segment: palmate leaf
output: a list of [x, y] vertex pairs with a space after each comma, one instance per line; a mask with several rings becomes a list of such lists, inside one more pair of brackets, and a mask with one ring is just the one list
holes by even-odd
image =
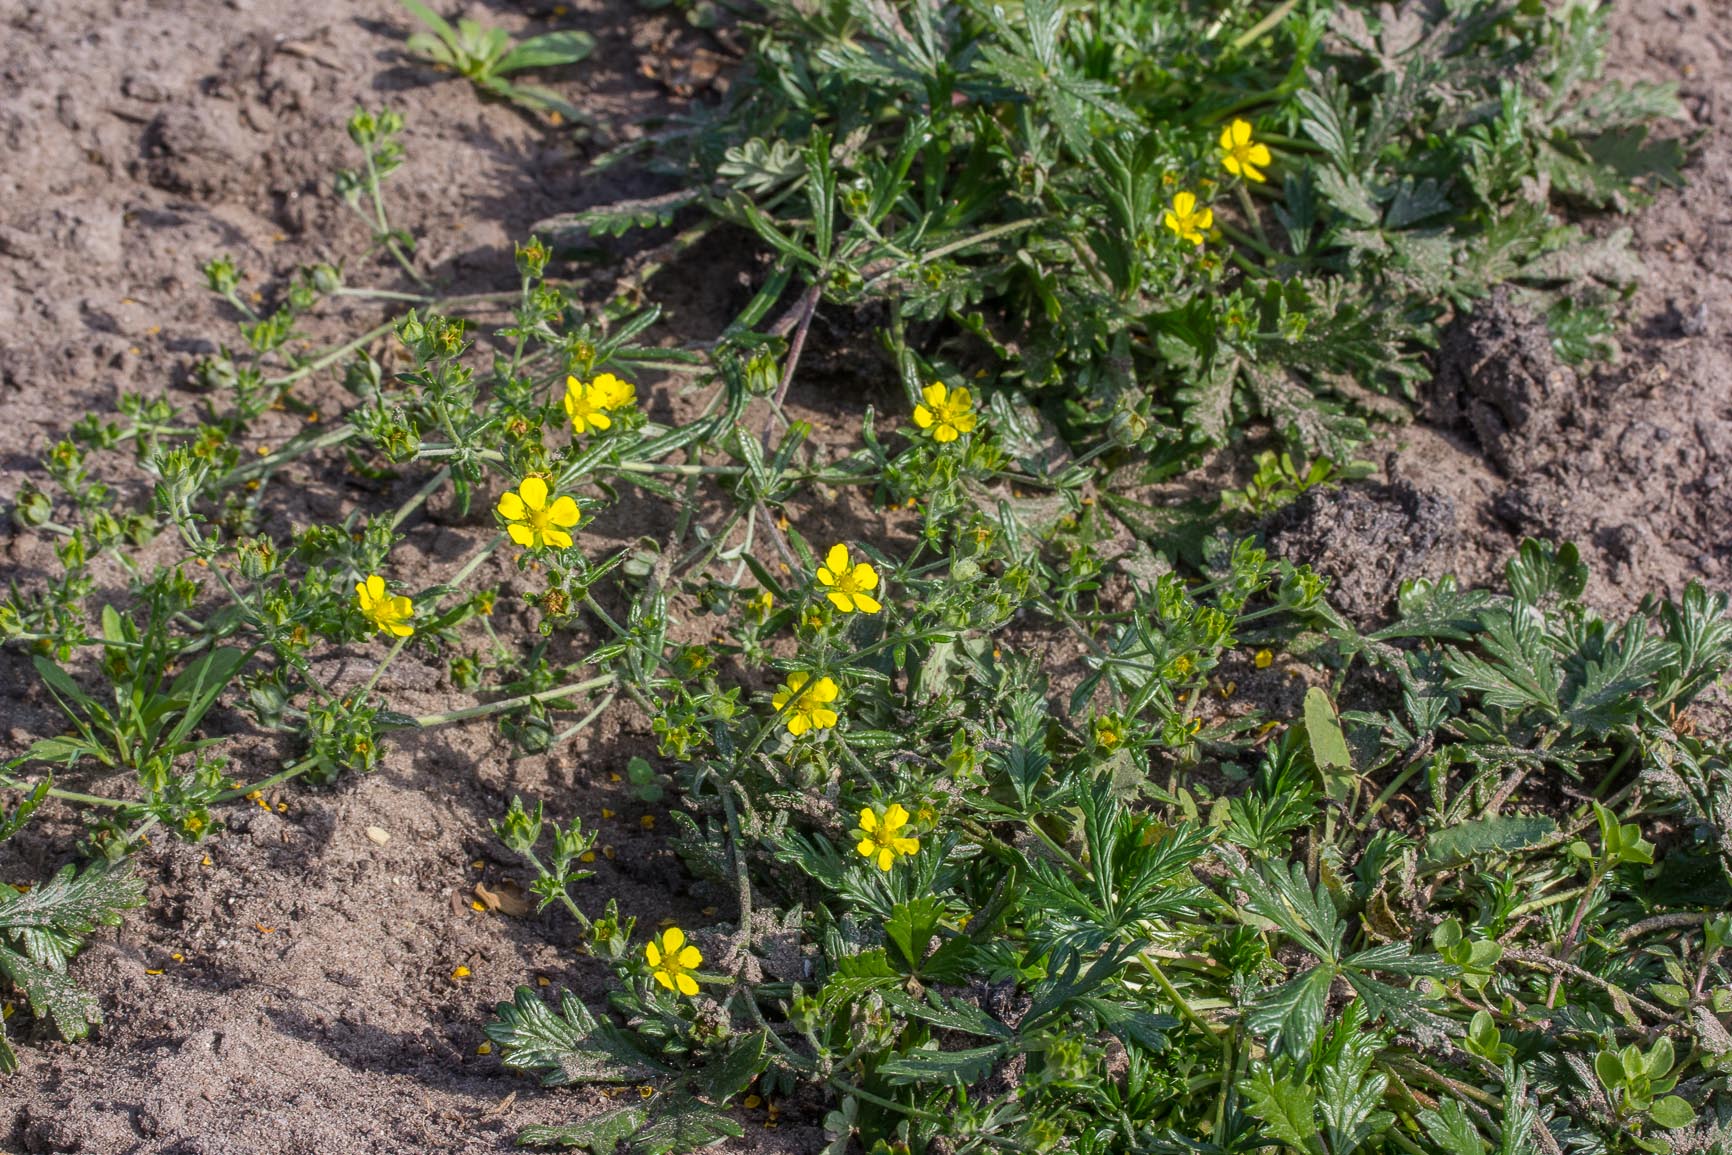
[[1081, 792], [1079, 800], [1083, 813], [1083, 831], [1090, 877], [1081, 883], [1053, 864], [1042, 861], [1031, 863], [1028, 883], [1030, 903], [1040, 912], [1038, 937], [1071, 952], [1090, 953], [1108, 942], [1142, 939], [1141, 922], [1197, 910], [1205, 892], [1190, 879], [1189, 866], [1206, 848], [1205, 838], [1193, 828], [1162, 834], [1151, 818], [1128, 811], [1114, 796], [1110, 783], [1099, 782]]
[[649, 1104], [629, 1104], [577, 1122], [552, 1126], [531, 1126], [520, 1131], [517, 1141], [520, 1146], [583, 1149], [595, 1155], [614, 1155], [622, 1143], [628, 1155], [681, 1155], [727, 1139], [741, 1138], [744, 1129], [729, 1116], [688, 1095], [676, 1092], [658, 1096]]
[[1390, 1020], [1423, 1035], [1441, 1037], [1443, 1023], [1417, 991], [1381, 981], [1375, 976], [1383, 972], [1408, 978], [1451, 975], [1457, 969], [1436, 955], [1414, 955], [1406, 942], [1381, 945], [1350, 954], [1343, 952], [1347, 928], [1325, 886], [1310, 887], [1301, 864], [1275, 865], [1237, 866], [1234, 884], [1244, 895], [1243, 908], [1273, 923], [1319, 962], [1257, 998], [1247, 1017], [1248, 1026], [1271, 1037], [1271, 1048], [1303, 1059], [1324, 1022], [1330, 988], [1337, 978], [1345, 980], [1358, 995], [1369, 1021]]
[[558, 1014], [532, 988], [518, 987], [513, 1001], [496, 1005], [497, 1018], [484, 1029], [489, 1039], [500, 1047], [503, 1064], [514, 1069], [541, 1072], [543, 1085], [550, 1086], [599, 1082], [630, 1082], [668, 1073], [670, 1069], [642, 1052], [627, 1032], [596, 1018], [574, 994], [562, 991]]
[[737, 1139], [743, 1136], [744, 1129], [730, 1117], [690, 1096], [676, 1094], [667, 1096], [656, 1105], [648, 1121], [630, 1140], [628, 1150], [634, 1155], [675, 1155], [696, 1150], [727, 1139]]
[[1576, 637], [1577, 650], [1564, 661], [1567, 679], [1561, 698], [1561, 717], [1572, 725], [1598, 735], [1633, 721], [1642, 709], [1643, 695], [1661, 670], [1676, 664], [1677, 651], [1671, 643], [1649, 634], [1645, 617], [1633, 616], [1615, 632], [1608, 632], [1603, 622], [1593, 621]]
[[[51, 1022], [61, 1037], [69, 1041], [84, 1037], [103, 1018], [95, 998], [80, 990], [66, 972], [68, 962], [86, 935], [99, 926], [118, 925], [124, 911], [143, 901], [143, 885], [128, 869], [98, 861], [80, 871], [70, 864], [41, 886], [27, 892], [0, 885], [0, 971], [22, 993], [36, 1015]], [[15, 1069], [16, 1061], [8, 1046], [0, 1056], [0, 1069]]]
[[1316, 1094], [1309, 1086], [1290, 1077], [1275, 1076], [1267, 1067], [1256, 1072], [1243, 1086], [1249, 1112], [1263, 1122], [1269, 1137], [1309, 1155], [1326, 1155], [1315, 1117]]

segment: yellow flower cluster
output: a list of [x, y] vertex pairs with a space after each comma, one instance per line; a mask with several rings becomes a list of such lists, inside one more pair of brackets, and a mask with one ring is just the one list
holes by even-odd
[[586, 383], [573, 376], [568, 376], [564, 407], [576, 435], [584, 435], [592, 431], [605, 431], [612, 426], [612, 413], [632, 407], [636, 399], [635, 386], [609, 373], [602, 373]]

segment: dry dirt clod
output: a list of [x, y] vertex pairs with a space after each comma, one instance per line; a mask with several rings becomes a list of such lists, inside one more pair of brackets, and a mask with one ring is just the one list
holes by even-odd
[[378, 845], [383, 846], [391, 840], [391, 836], [387, 830], [375, 825], [370, 825], [365, 828], [365, 835], [369, 840]]

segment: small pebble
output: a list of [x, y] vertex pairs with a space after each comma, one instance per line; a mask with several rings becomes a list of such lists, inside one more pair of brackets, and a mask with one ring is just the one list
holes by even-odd
[[390, 841], [390, 834], [381, 827], [370, 825], [365, 828], [366, 837], [374, 843], [382, 846]]

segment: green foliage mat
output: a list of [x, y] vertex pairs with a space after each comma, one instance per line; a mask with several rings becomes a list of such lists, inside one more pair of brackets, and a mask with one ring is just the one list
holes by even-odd
[[[1271, 557], [1231, 521], [1364, 471], [1342, 455], [1360, 433], [1354, 389], [1411, 387], [1439, 320], [1499, 280], [1581, 295], [1624, 276], [1617, 248], [1555, 218], [1554, 197], [1602, 207], [1676, 171], [1677, 147], [1643, 137], [1665, 93], [1594, 85], [1602, 17], [1590, 7], [1458, 2], [1397, 9], [1051, 5], [768, 8], [751, 31], [758, 85], [659, 144], [699, 179], [688, 195], [584, 217], [591, 230], [664, 223], [697, 201], [757, 232], [776, 256], [754, 299], [722, 333], [661, 338], [655, 307], [582, 301], [534, 238], [517, 248], [518, 288], [469, 296], [351, 287], [337, 265], [310, 267], [257, 310], [226, 259], [204, 273], [239, 318], [239, 343], [198, 365], [196, 405], [140, 395], [76, 423], [14, 502], [14, 521], [54, 543], [59, 572], [7, 591], [0, 638], [25, 647], [66, 724], [6, 766], [10, 837], [50, 797], [82, 809], [93, 864], [0, 896], [0, 969], [40, 1020], [73, 1039], [98, 1017], [66, 973], [79, 942], [140, 898], [123, 860], [144, 833], [210, 838], [233, 801], [297, 778], [319, 784], [377, 768], [394, 732], [489, 720], [523, 752], [550, 751], [625, 701], [648, 717], [659, 754], [623, 768], [638, 798], [669, 800], [682, 862], [733, 899], [709, 924], [644, 931], [592, 880], [596, 842], [566, 798], [513, 801], [494, 828], [616, 981], [604, 1006], [523, 988], [487, 1029], [502, 1060], [553, 1085], [635, 1084], [637, 1098], [523, 1142], [664, 1155], [738, 1137], [764, 1106], [815, 1111], [840, 1152], [1392, 1152], [1458, 1155], [1723, 1149], [1729, 1104], [1732, 780], [1718, 686], [1732, 658], [1726, 598], [1695, 587], [1609, 622], [1582, 601], [1587, 575], [1573, 547], [1526, 542], [1497, 591], [1415, 574], [1381, 628], [1342, 620], [1310, 569]], [[783, 405], [820, 302], [887, 305], [887, 363], [906, 410], [863, 413], [847, 447], [822, 456]], [[1247, 488], [1191, 519], [1184, 551], [1118, 478], [1125, 463], [1162, 475], [1259, 415], [1331, 461], [1266, 454]], [[434, 17], [416, 47], [496, 96], [545, 109], [546, 95], [500, 77], [584, 55], [579, 39], [509, 40]], [[335, 180], [383, 257], [418, 281], [413, 236], [390, 222], [385, 191], [404, 154], [389, 110], [350, 119], [362, 163]], [[429, 580], [397, 551], [431, 500], [474, 524], [463, 559]], [[370, 297], [414, 308], [315, 353], [297, 339], [328, 299]], [[911, 511], [895, 535], [817, 540], [797, 522], [814, 501]], [[260, 417], [330, 370], [348, 395], [288, 440], [261, 445]], [[400, 659], [439, 668], [468, 705], [411, 715], [380, 679]], [[591, 530], [627, 492], [670, 509], [670, 531], [613, 548]], [[294, 754], [253, 783], [230, 776], [222, 734], [277, 735]], [[310, 518], [282, 492], [307, 475], [368, 482], [342, 517]], [[638, 383], [653, 373], [682, 383], [677, 420], [652, 420]], [[374, 647], [370, 672], [332, 685], [321, 660], [333, 646]], [[521, 597], [536, 629], [500, 635], [497, 600]], [[94, 605], [99, 563], [129, 579], [121, 605]], [[1083, 657], [1067, 669], [1037, 662], [1054, 638]], [[1589, 347], [1593, 326], [1570, 304], [1567, 340]], [[116, 476], [149, 481], [149, 501], [126, 503]]]

